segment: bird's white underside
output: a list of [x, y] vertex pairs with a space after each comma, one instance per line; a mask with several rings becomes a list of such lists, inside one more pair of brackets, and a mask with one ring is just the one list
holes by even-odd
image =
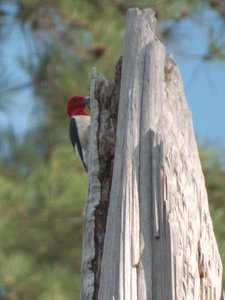
[[[89, 143], [89, 139], [90, 123], [90, 116], [86, 115], [78, 115], [72, 117], [75, 119], [77, 126], [78, 134], [79, 136], [82, 149], [83, 157], [84, 162], [87, 167], [88, 165], [88, 160], [89, 146], [88, 148]], [[80, 160], [80, 158], [77, 146], [75, 144], [75, 146], [74, 150], [79, 158]]]

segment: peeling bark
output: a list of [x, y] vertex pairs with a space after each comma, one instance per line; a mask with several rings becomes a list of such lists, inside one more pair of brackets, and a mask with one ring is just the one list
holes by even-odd
[[120, 91], [121, 69], [121, 64], [122, 60], [120, 59], [116, 67], [114, 80], [109, 85], [106, 80], [101, 76], [96, 79], [95, 98], [98, 102], [99, 106], [99, 120], [98, 137], [97, 135], [98, 142], [99, 164], [99, 180], [101, 184], [101, 199], [99, 204], [95, 209], [95, 227], [94, 231], [95, 251], [95, 256], [92, 262], [92, 266], [95, 277], [95, 282], [94, 295], [93, 299], [97, 299], [98, 292], [100, 283], [101, 263], [103, 250], [106, 225], [111, 185], [116, 141], [116, 131], [119, 97]]
[[114, 157], [116, 140], [116, 132], [121, 75], [122, 59], [121, 57], [116, 65], [114, 79], [109, 83], [102, 75], [96, 76], [95, 70], [93, 70], [90, 95], [91, 97], [91, 131], [90, 136], [89, 175], [89, 180], [88, 197], [86, 203], [84, 215], [83, 255], [82, 264], [82, 280], [81, 299], [98, 299], [98, 294], [100, 282], [101, 266], [104, 241], [111, 185], [113, 170]]

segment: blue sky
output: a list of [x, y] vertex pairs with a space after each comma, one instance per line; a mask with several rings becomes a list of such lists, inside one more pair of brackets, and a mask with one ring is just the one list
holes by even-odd
[[[199, 141], [215, 145], [219, 147], [225, 149], [225, 68], [216, 64], [211, 63], [189, 64], [188, 66], [183, 63], [179, 63], [181, 73], [183, 78], [186, 97], [192, 113], [194, 129]], [[195, 72], [196, 67], [199, 69]]]
[[[175, 59], [179, 67], [183, 80], [186, 98], [192, 113], [194, 127], [196, 135], [200, 141], [215, 145], [221, 148], [225, 149], [225, 62], [212, 60], [201, 60], [200, 55], [207, 53], [207, 36], [209, 33], [206, 23], [210, 23], [218, 34], [218, 38], [225, 40], [225, 28], [220, 21], [216, 13], [212, 13], [206, 12], [202, 19], [205, 15], [205, 19], [201, 20], [197, 23], [190, 20], [183, 21], [180, 27], [180, 31], [184, 33], [181, 46], [173, 46], [169, 48], [172, 52]], [[190, 55], [176, 51], [177, 48], [182, 50]]]
[[[220, 148], [225, 149], [225, 62], [217, 61], [201, 61], [200, 55], [205, 54], [207, 50], [206, 38], [208, 34], [206, 22], [211, 22], [214, 29], [218, 31], [221, 39], [225, 39], [225, 31], [221, 30], [221, 23], [216, 13], [206, 13], [195, 21], [188, 19], [179, 24], [175, 30], [179, 38], [168, 47], [167, 52], [171, 53], [178, 65], [183, 79], [186, 97], [192, 113], [195, 132], [200, 142], [204, 142], [218, 146]], [[4, 113], [0, 113], [1, 123], [1, 127], [6, 127], [12, 124], [11, 120], [16, 120], [12, 125], [19, 137], [25, 132], [28, 127], [33, 125], [32, 115], [34, 110], [34, 98], [31, 87], [10, 95], [14, 102], [13, 108]], [[15, 76], [21, 82], [29, 81], [29, 77], [22, 71], [18, 62], [18, 57], [28, 56], [27, 50], [23, 36], [16, 26], [11, 32], [4, 47], [3, 51], [7, 65]]]

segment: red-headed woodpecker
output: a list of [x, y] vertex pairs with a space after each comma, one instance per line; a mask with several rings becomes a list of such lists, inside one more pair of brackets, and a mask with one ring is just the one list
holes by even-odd
[[71, 142], [74, 150], [77, 154], [83, 164], [87, 173], [88, 164], [89, 142], [90, 117], [88, 112], [86, 110], [87, 106], [90, 102], [90, 98], [82, 96], [73, 96], [68, 100], [67, 107], [67, 113], [70, 118], [69, 133]]

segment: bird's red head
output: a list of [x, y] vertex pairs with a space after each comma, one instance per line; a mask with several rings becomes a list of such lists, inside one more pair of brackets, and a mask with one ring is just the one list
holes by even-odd
[[84, 102], [84, 99], [87, 99], [83, 96], [73, 96], [68, 100], [67, 105], [67, 112], [69, 117], [71, 117], [77, 115], [90, 115], [85, 111], [86, 105], [87, 107], [87, 102]]

